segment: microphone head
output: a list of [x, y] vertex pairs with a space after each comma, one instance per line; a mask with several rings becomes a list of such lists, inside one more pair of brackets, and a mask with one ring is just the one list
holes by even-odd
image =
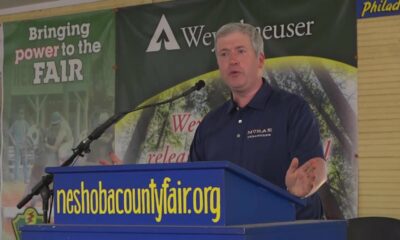
[[197, 91], [203, 88], [204, 86], [205, 88], [205, 81], [203, 80], [199, 80], [195, 85], [195, 90], [197, 90]]

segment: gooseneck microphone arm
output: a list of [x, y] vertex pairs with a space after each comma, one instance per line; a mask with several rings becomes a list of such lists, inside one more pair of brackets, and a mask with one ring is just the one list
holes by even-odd
[[[205, 86], [205, 82], [203, 80], [199, 80], [194, 86], [188, 89], [180, 94], [163, 101], [150, 104], [141, 106], [134, 109], [134, 110], [122, 112], [116, 114], [111, 117], [98, 127], [88, 136], [86, 140], [90, 140], [91, 141], [95, 140], [101, 136], [109, 127], [117, 122], [127, 114], [129, 113], [138, 111], [144, 109], [154, 107], [168, 103], [172, 102], [185, 96], [195, 91], [197, 91], [201, 89]], [[67, 166], [71, 164], [69, 164], [64, 165]]]
[[[115, 114], [94, 130], [93, 130], [89, 136], [78, 144], [73, 150], [73, 154], [65, 161], [61, 165], [61, 167], [66, 167], [71, 165], [75, 160], [79, 156], [84, 156], [84, 154], [90, 152], [90, 143], [97, 139], [111, 126], [123, 118], [126, 114], [144, 109], [161, 105], [172, 102], [189, 94], [193, 92], [201, 89], [205, 86], [205, 82], [203, 80], [199, 80], [194, 86], [188, 89], [179, 95], [175, 96], [163, 101], [141, 106], [129, 111], [122, 112]], [[53, 174], [48, 174], [43, 176], [39, 182], [32, 188], [31, 193], [28, 194], [17, 204], [17, 208], [20, 209], [24, 206], [36, 195], [40, 194], [43, 196], [48, 196], [49, 186], [53, 181]], [[48, 206], [44, 202], [48, 203], [48, 199], [43, 199], [43, 206]], [[44, 219], [46, 224], [49, 219], [47, 219], [47, 214], [45, 214]], [[48, 210], [43, 208], [43, 212], [47, 213]]]

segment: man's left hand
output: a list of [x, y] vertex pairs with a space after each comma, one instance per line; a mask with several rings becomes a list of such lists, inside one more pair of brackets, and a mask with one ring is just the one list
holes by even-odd
[[300, 167], [298, 158], [293, 159], [286, 174], [285, 181], [287, 189], [290, 193], [298, 197], [307, 197], [311, 195], [317, 191], [321, 185], [325, 182], [327, 177], [326, 170], [326, 162], [321, 158], [317, 157], [309, 160]]

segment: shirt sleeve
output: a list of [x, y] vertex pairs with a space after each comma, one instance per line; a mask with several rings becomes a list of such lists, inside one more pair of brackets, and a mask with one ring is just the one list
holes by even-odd
[[297, 104], [292, 105], [293, 107], [289, 113], [288, 132], [289, 150], [291, 158], [297, 157], [301, 165], [310, 159], [315, 157], [319, 157], [324, 158], [323, 153], [318, 123], [316, 119], [307, 102], [300, 98]]
[[200, 134], [201, 136], [201, 128], [202, 124], [200, 122], [200, 124], [196, 130], [194, 137], [191, 144], [188, 160], [188, 162], [202, 161], [203, 160], [205, 155], [203, 150], [204, 148], [201, 139]]

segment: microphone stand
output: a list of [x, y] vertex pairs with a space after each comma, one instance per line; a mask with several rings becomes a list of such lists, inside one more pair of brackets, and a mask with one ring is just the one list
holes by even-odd
[[[172, 102], [189, 94], [197, 90], [201, 89], [205, 86], [205, 82], [203, 80], [199, 80], [194, 86], [188, 89], [182, 93], [169, 99], [159, 102], [138, 107], [130, 111], [126, 111], [117, 113], [112, 116], [102, 124], [95, 129], [88, 137], [79, 143], [76, 147], [72, 149], [73, 153], [70, 157], [61, 164], [60, 167], [66, 167], [71, 165], [78, 156], [83, 157], [85, 153], [90, 153], [90, 145], [93, 141], [97, 139], [111, 126], [116, 123], [126, 115], [126, 114], [144, 109], [161, 105]], [[47, 174], [42, 176], [41, 180], [32, 188], [31, 193], [27, 194], [17, 205], [17, 208], [20, 209], [24, 206], [36, 195], [40, 194], [42, 198], [43, 211], [44, 219], [44, 223], [48, 223], [51, 221], [48, 217], [48, 205], [50, 197], [52, 197], [53, 193], [49, 186], [53, 181], [53, 174]]]

